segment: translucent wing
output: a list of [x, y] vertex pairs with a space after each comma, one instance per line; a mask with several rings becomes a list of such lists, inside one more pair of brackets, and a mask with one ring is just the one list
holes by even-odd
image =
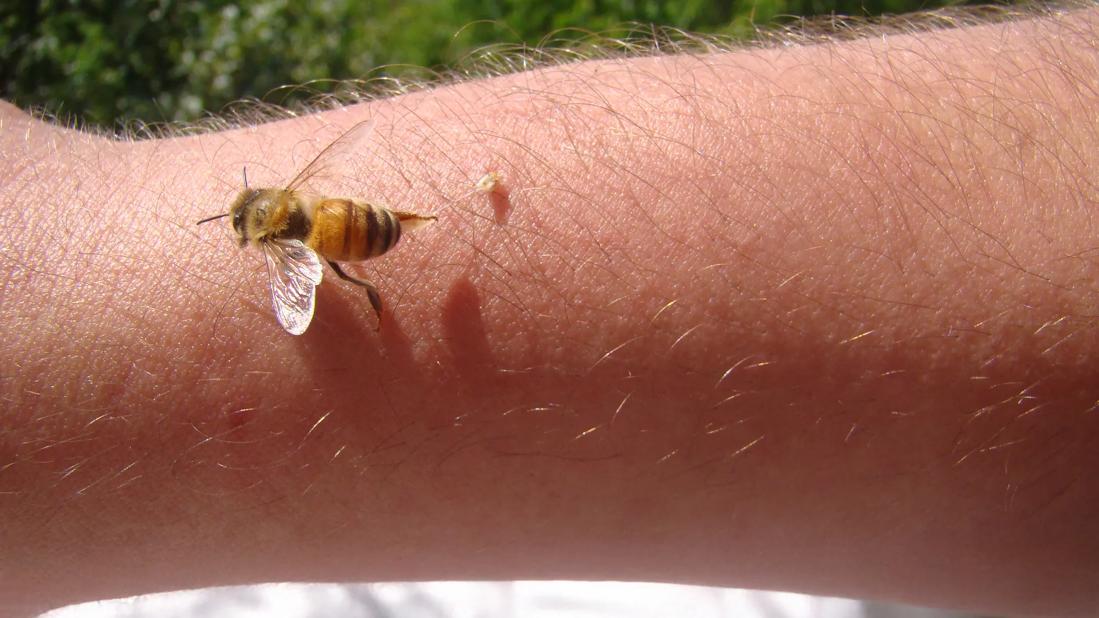
[[315, 287], [322, 282], [322, 266], [316, 253], [298, 240], [265, 240], [262, 244], [269, 275], [273, 306], [279, 323], [292, 335], [301, 335], [310, 323], [314, 312], [315, 296]]
[[354, 125], [327, 146], [287, 185], [286, 190], [294, 190], [299, 188], [315, 176], [322, 175], [332, 164], [341, 160], [345, 160], [356, 151], [356, 147], [370, 131], [374, 124], [373, 120], [365, 120]]

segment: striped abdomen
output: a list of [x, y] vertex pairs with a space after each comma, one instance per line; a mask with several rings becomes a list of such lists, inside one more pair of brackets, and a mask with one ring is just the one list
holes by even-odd
[[383, 207], [372, 205], [364, 201], [340, 198], [322, 200], [315, 205], [311, 228], [304, 242], [325, 258], [335, 261], [360, 261], [383, 254], [397, 244], [401, 235], [401, 223], [397, 214]]

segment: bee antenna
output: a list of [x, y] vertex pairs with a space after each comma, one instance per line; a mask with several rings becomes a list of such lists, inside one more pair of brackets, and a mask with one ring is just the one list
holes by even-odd
[[225, 217], [229, 216], [230, 213], [225, 213], [202, 219], [195, 224], [198, 225], [211, 221]]
[[248, 187], [247, 173], [246, 166], [243, 166], [242, 169], [244, 184], [245, 189], [249, 188]]

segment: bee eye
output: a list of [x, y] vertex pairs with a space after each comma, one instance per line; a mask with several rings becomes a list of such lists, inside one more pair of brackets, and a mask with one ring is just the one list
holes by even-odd
[[240, 209], [233, 214], [232, 222], [233, 228], [239, 231], [241, 227], [243, 221], [244, 209]]

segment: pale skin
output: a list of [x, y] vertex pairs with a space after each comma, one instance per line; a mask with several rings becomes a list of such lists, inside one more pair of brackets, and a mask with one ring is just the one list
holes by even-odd
[[[15, 616], [78, 601], [184, 588], [257, 582], [548, 578], [649, 580], [754, 587], [883, 599], [1004, 614], [1087, 615], [1099, 604], [1099, 458], [1096, 184], [1099, 165], [1097, 11], [1087, 9], [1056, 17], [805, 47], [582, 63], [458, 85], [242, 130], [143, 142], [115, 142], [40, 123], [10, 107], [0, 110], [1, 273], [0, 441], [0, 608]], [[344, 162], [334, 190], [440, 218], [358, 272], [376, 282], [386, 307], [380, 331], [363, 291], [326, 272], [312, 326], [302, 337], [287, 336], [274, 321], [259, 253], [239, 251], [223, 221], [196, 228], [193, 222], [225, 210], [247, 165], [252, 186], [278, 186], [343, 129], [372, 116], [378, 125], [361, 158]], [[490, 196], [474, 187], [491, 170], [504, 179]]]

